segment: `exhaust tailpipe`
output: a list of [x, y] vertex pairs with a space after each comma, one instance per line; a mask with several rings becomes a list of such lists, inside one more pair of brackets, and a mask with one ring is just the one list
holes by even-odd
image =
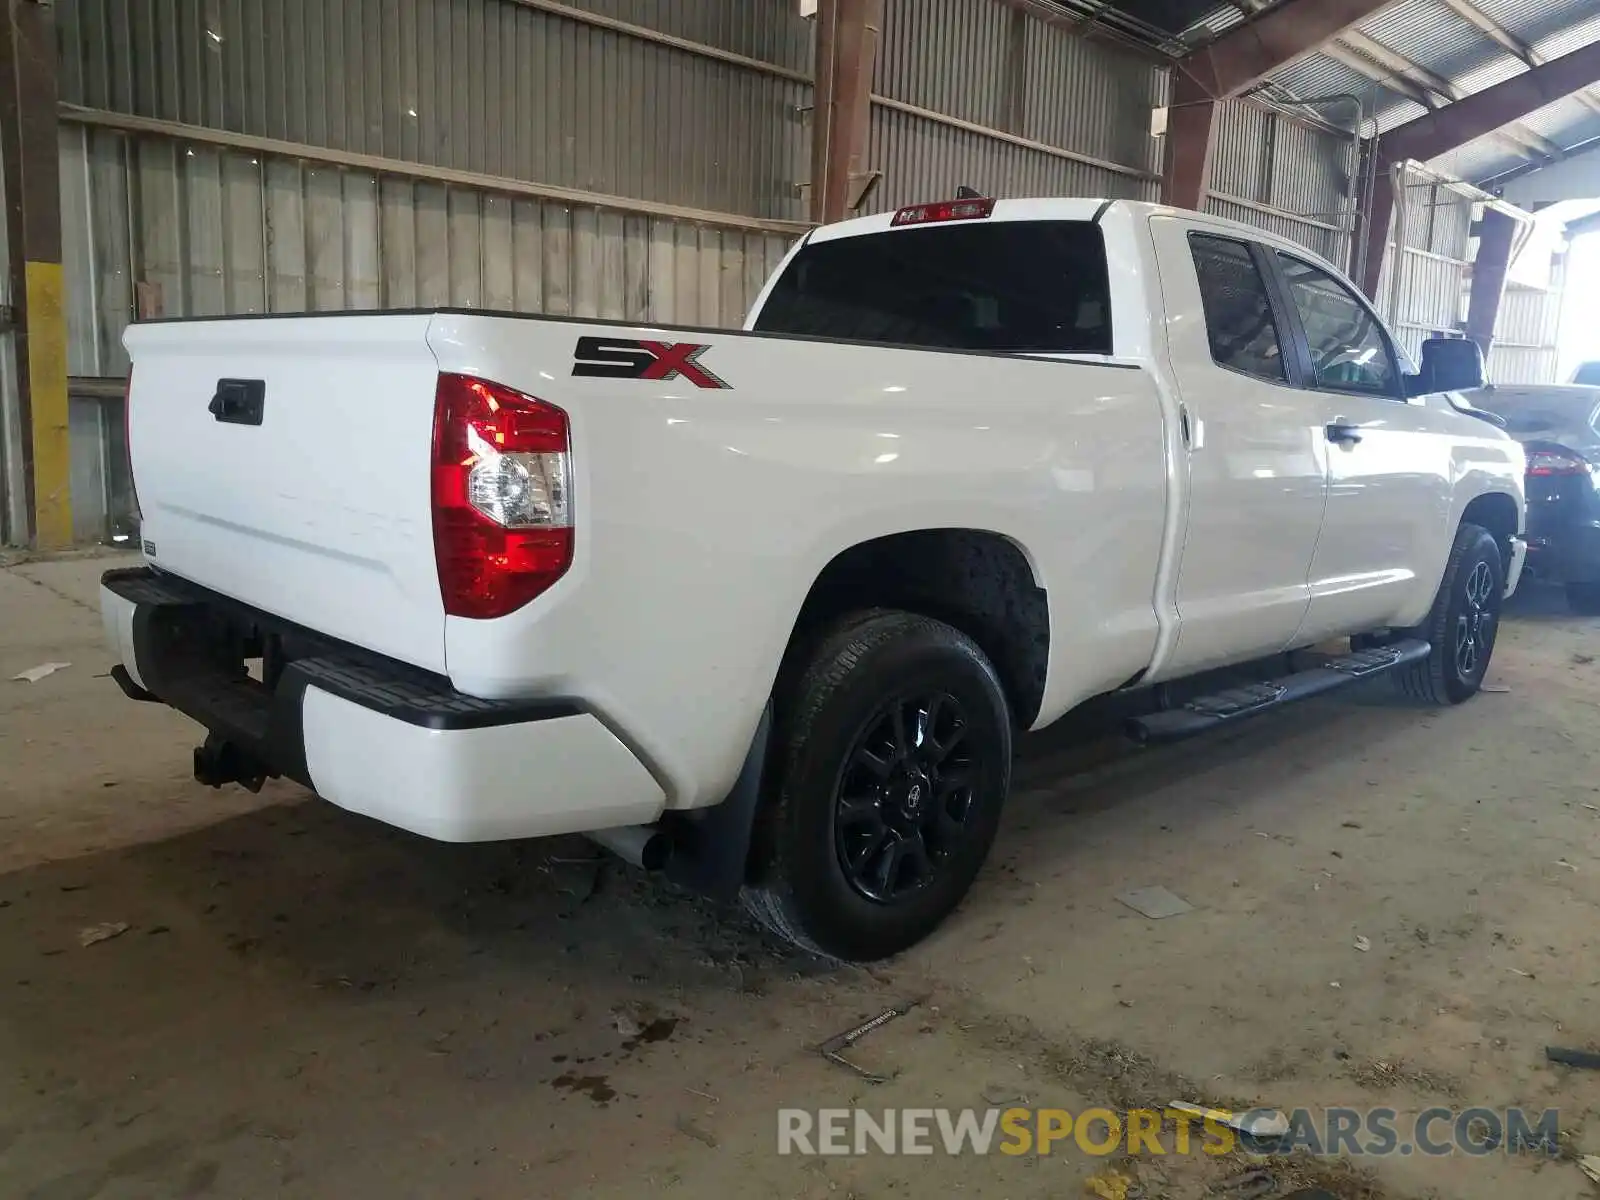
[[658, 826], [634, 825], [591, 831], [584, 834], [587, 838], [628, 862], [647, 871], [659, 871], [665, 866], [671, 851], [670, 839]]

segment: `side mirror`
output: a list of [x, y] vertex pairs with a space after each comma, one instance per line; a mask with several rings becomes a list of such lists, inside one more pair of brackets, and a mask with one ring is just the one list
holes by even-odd
[[1428, 338], [1421, 345], [1421, 372], [1409, 381], [1411, 394], [1418, 395], [1450, 391], [1468, 391], [1484, 387], [1486, 382], [1482, 348], [1471, 338]]

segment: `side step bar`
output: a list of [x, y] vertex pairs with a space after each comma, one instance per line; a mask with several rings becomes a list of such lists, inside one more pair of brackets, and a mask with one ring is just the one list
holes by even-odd
[[1178, 741], [1295, 701], [1312, 697], [1428, 657], [1430, 644], [1419, 639], [1411, 639], [1376, 648], [1367, 649], [1328, 659], [1316, 666], [1265, 682], [1252, 683], [1194, 699], [1179, 707], [1129, 719], [1123, 727], [1129, 737], [1142, 744]]

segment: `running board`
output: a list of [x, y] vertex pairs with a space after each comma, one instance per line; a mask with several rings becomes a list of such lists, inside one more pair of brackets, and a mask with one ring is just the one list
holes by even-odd
[[1141, 744], [1173, 741], [1193, 736], [1283, 705], [1318, 695], [1428, 657], [1430, 644], [1417, 638], [1331, 658], [1314, 667], [1265, 682], [1254, 683], [1195, 698], [1180, 707], [1130, 719], [1123, 726], [1128, 736]]

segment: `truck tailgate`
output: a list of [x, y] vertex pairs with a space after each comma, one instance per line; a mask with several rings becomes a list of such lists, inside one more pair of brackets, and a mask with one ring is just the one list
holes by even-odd
[[437, 364], [427, 344], [428, 314], [333, 315], [161, 323], [130, 327], [125, 339], [134, 365], [129, 413], [129, 440], [146, 556], [164, 570], [312, 629], [431, 670], [444, 672], [444, 615], [434, 559], [430, 501], [430, 456]]

